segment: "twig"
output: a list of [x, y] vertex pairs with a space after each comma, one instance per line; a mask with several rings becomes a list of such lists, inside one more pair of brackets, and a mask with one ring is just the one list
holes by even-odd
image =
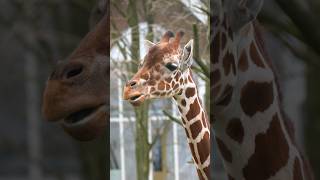
[[163, 112], [167, 117], [168, 115], [168, 118], [174, 122], [179, 124], [179, 125], [183, 126], [183, 125], [180, 119], [178, 118], [173, 117], [170, 113], [165, 110], [163, 110]]

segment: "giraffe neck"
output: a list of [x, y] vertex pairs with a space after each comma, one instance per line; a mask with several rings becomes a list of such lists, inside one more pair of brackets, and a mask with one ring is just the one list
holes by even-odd
[[214, 93], [214, 113], [216, 121], [213, 128], [215, 132], [218, 148], [222, 156], [225, 168], [229, 176], [229, 179], [263, 180], [280, 179], [307, 179], [304, 166], [304, 159], [295, 145], [293, 132], [289, 129], [289, 123], [285, 118], [284, 114], [281, 108], [278, 88], [274, 73], [271, 66], [271, 63], [267, 60], [260, 41], [255, 30], [255, 25], [251, 22], [244, 27], [239, 33], [230, 33], [230, 29], [224, 25], [218, 28], [214, 41], [216, 43], [215, 52], [219, 51], [218, 55], [213, 54], [215, 56], [213, 69], [217, 78], [213, 85], [216, 90]]
[[180, 94], [175, 96], [174, 98], [178, 105], [178, 108], [182, 118], [182, 123], [186, 133], [189, 146], [192, 154], [193, 160], [196, 166], [198, 175], [200, 180], [210, 180], [209, 168], [210, 170], [210, 124], [208, 120], [206, 112], [203, 106], [202, 106], [200, 98], [199, 99], [197, 88], [194, 82], [190, 73], [188, 73], [188, 76], [184, 76], [184, 87]]

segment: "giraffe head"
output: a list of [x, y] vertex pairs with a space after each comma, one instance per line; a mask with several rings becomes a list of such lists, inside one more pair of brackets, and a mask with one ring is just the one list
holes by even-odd
[[42, 111], [45, 118], [49, 121], [59, 121], [66, 132], [73, 137], [79, 140], [90, 140], [105, 132], [107, 125], [106, 116], [107, 118], [107, 106], [106, 104], [108, 96], [109, 64], [108, 65], [109, 39], [109, 34], [107, 30], [109, 29], [109, 23], [107, 2], [105, 0], [105, 4], [101, 10], [103, 17], [95, 27], [89, 32], [70, 56], [64, 61], [59, 62], [56, 66], [48, 79], [43, 97]]
[[128, 101], [136, 107], [148, 99], [159, 98], [167, 98], [172, 97], [182, 92], [183, 85], [188, 81], [189, 71], [192, 61], [193, 40], [190, 40], [183, 48], [180, 48], [180, 41], [184, 33], [180, 31], [174, 35], [170, 30], [164, 34], [159, 43], [154, 44], [154, 43], [147, 41], [148, 51], [141, 63], [138, 71], [131, 80], [127, 82], [124, 88], [124, 99]]

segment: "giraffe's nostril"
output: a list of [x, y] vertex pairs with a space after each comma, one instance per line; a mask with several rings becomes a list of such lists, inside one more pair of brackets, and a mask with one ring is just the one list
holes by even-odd
[[72, 64], [74, 65], [70, 65], [65, 68], [63, 73], [63, 77], [67, 79], [69, 79], [79, 75], [83, 72], [83, 66], [80, 64]]
[[135, 81], [131, 81], [130, 83], [129, 81], [129, 86], [132, 87], [133, 87], [138, 83]]

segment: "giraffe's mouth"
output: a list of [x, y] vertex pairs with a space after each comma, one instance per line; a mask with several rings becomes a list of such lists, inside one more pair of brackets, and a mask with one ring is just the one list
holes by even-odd
[[139, 99], [142, 95], [136, 95], [132, 97], [131, 96], [130, 101], [135, 101]]
[[145, 95], [143, 94], [139, 94], [131, 96], [128, 100], [131, 104], [135, 106], [139, 106], [145, 99]]
[[65, 131], [70, 135], [76, 139], [78, 140], [85, 141], [91, 140], [96, 137], [102, 134], [107, 126], [107, 120], [106, 122], [107, 114], [107, 105], [105, 104], [99, 104], [101, 105], [92, 106], [84, 108], [81, 109], [73, 112], [63, 118], [60, 122], [60, 124]]
[[78, 111], [74, 112], [67, 116], [63, 119], [63, 124], [66, 126], [73, 126], [87, 124], [85, 123], [91, 120], [91, 119], [95, 119], [96, 116], [102, 112], [106, 111], [106, 106], [105, 104], [94, 107], [86, 108], [85, 108]]

